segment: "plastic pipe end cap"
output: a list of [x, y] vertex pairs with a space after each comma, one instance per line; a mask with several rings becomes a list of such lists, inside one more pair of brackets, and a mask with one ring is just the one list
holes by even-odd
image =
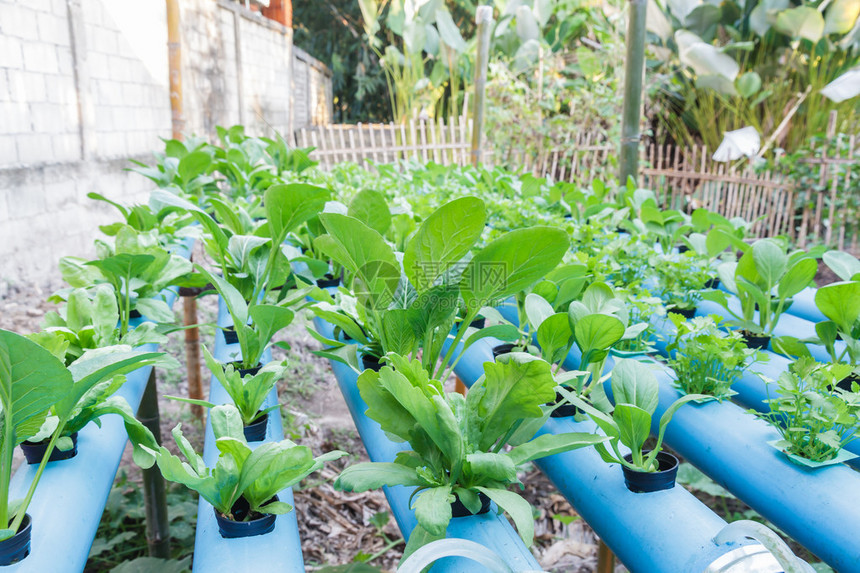
[[714, 561], [705, 569], [705, 573], [782, 573], [784, 569], [777, 559], [760, 542], [736, 548], [722, 555]]

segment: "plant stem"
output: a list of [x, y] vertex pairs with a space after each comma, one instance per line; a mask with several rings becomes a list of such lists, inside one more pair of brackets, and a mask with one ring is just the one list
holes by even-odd
[[8, 509], [9, 500], [8, 499], [11, 476], [13, 454], [14, 442], [14, 429], [12, 416], [7, 411], [4, 420], [4, 429], [2, 459], [2, 467], [0, 467], [0, 500], [0, 527], [6, 528], [9, 522]]

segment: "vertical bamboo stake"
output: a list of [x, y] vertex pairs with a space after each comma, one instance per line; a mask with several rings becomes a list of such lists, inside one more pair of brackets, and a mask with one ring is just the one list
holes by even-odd
[[484, 109], [490, 41], [490, 37], [492, 29], [492, 8], [488, 6], [479, 6], [476, 13], [477, 33], [478, 40], [477, 45], [475, 76], [475, 95], [472, 114], [473, 124], [471, 143], [471, 164], [476, 167], [483, 162], [483, 153], [482, 144], [484, 117]]
[[628, 19], [622, 128], [620, 159], [620, 183], [623, 188], [629, 177], [633, 177], [634, 181], [638, 181], [639, 144], [641, 136], [639, 128], [644, 70], [644, 55], [646, 28], [646, 0], [628, 0]]

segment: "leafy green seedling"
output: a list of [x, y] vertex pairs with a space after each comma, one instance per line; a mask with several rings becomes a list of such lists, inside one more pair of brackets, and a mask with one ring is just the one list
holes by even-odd
[[[651, 421], [659, 402], [659, 385], [653, 373], [646, 364], [630, 359], [623, 359], [618, 361], [612, 371], [611, 387], [616, 404], [611, 414], [603, 412], [588, 404], [579, 397], [562, 388], [561, 393], [575, 405], [587, 413], [609, 439], [610, 452], [604, 443], [594, 445], [606, 463], [618, 463], [639, 472], [654, 472], [658, 470], [657, 454], [661, 451], [665, 431], [675, 412], [689, 401], [709, 399], [705, 394], [691, 394], [681, 397], [668, 407], [660, 419], [656, 443], [647, 455], [642, 449], [651, 432]], [[632, 459], [628, 462], [619, 450], [619, 443], [631, 449]]]
[[242, 419], [237, 409], [232, 404], [212, 407], [210, 418], [219, 454], [215, 468], [209, 468], [181, 432], [181, 424], [174, 428], [173, 435], [177, 445], [187, 462], [172, 454], [163, 446], [155, 450], [151, 450], [165, 479], [180, 483], [197, 492], [221, 514], [233, 520], [232, 508], [241, 497], [251, 506], [245, 519], [249, 519], [255, 514], [283, 514], [292, 510], [292, 506], [282, 501], [271, 501], [278, 492], [299, 482], [312, 473], [322, 468], [325, 462], [336, 460], [347, 454], [340, 451], [333, 451], [314, 458], [309, 447], [297, 445], [291, 441], [267, 442], [252, 450], [244, 437]]

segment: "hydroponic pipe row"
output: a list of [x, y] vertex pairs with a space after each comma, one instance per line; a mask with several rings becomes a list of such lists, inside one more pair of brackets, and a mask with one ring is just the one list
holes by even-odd
[[[466, 539], [481, 544], [497, 554], [515, 571], [541, 570], [539, 565], [505, 517], [492, 510], [488, 513], [452, 519], [447, 530], [447, 537]], [[371, 461], [391, 462], [397, 453], [408, 448], [408, 444], [398, 444], [391, 441], [376, 422], [365, 415], [367, 407], [360, 395], [356, 382], [359, 375], [343, 363], [330, 361], [331, 367]], [[403, 536], [407, 539], [417, 523], [409, 502], [415, 489], [401, 486], [383, 488], [387, 499]], [[484, 569], [475, 562], [460, 558], [447, 558], [437, 562], [431, 570], [435, 573], [453, 573], [480, 572]], [[319, 333], [328, 338], [333, 338], [333, 326], [315, 317], [314, 323]]]
[[[734, 544], [717, 546], [712, 540], [727, 523], [681, 486], [646, 494], [633, 493], [625, 485], [620, 468], [603, 461], [595, 448], [586, 448], [540, 459], [535, 462], [582, 517], [631, 571], [643, 571], [673, 573], [680, 571], [703, 571], [718, 558], [739, 546]], [[493, 361], [492, 348], [503, 342], [493, 338], [485, 338], [470, 346], [455, 367], [455, 373], [469, 387], [483, 375], [483, 362]], [[558, 434], [566, 432], [595, 432], [596, 426], [592, 421], [577, 422], [572, 418], [550, 418], [537, 434]]]
[[[768, 361], [754, 363], [744, 370], [739, 379], [731, 388], [737, 393], [732, 400], [746, 407], [762, 412], [770, 411], [765, 400], [776, 397], [776, 389], [771, 387], [770, 394], [766, 380], [777, 380], [782, 373], [787, 371], [792, 361], [769, 350], [764, 350]], [[654, 340], [655, 350], [666, 356], [667, 341], [675, 336], [675, 329], [669, 320], [657, 318], [651, 321], [660, 337]], [[783, 320], [789, 318], [794, 325], [794, 335], [807, 336], [814, 336], [814, 325], [798, 317], [784, 317]], [[714, 314], [725, 313], [724, 309], [718, 305], [704, 301], [697, 313]], [[819, 361], [828, 362], [829, 358], [821, 346], [809, 345], [810, 353]], [[860, 441], [856, 440], [844, 445], [845, 450], [860, 455]], [[860, 468], [860, 457], [845, 462], [853, 468]], [[781, 323], [776, 329], [785, 328]]]
[[[89, 424], [78, 433], [77, 455], [65, 460], [48, 463], [27, 511], [38, 526], [32, 528], [30, 555], [20, 562], [4, 567], [8, 571], [32, 571], [58, 573], [78, 573], [84, 569], [128, 439], [122, 419], [116, 415], [105, 415], [100, 426]], [[116, 394], [126, 399], [133, 410], [137, 411], [152, 370], [150, 365], [126, 374], [126, 381]], [[23, 499], [35, 476], [38, 465], [21, 464], [10, 483], [10, 499]], [[175, 252], [179, 255], [188, 258], [193, 241], [187, 239]], [[176, 289], [167, 289], [161, 294], [171, 308], [177, 296]], [[143, 351], [155, 351], [157, 345], [147, 344], [137, 349]], [[131, 326], [135, 326], [147, 319], [132, 319]]]
[[[854, 534], [860, 527], [860, 474], [842, 464], [811, 470], [793, 463], [767, 443], [780, 438], [776, 430], [731, 402], [710, 401], [700, 405], [688, 404], [676, 412], [666, 431], [665, 442], [687, 460], [838, 571], [860, 571], [860, 547]], [[674, 378], [663, 364], [652, 361], [660, 386], [659, 405], [652, 419], [652, 432], [656, 432], [660, 416], [681, 394], [671, 385]], [[575, 345], [563, 365], [568, 369], [578, 369], [581, 356]], [[507, 319], [517, 321], [510, 307], [504, 306], [499, 309]], [[609, 356], [604, 370], [609, 373], [615, 362]], [[610, 380], [606, 380], [606, 389], [611, 398]]]
[[[201, 496], [198, 505], [193, 571], [203, 573], [218, 571], [244, 571], [251, 562], [261, 571], [276, 571], [286, 573], [300, 573], [305, 571], [295, 509], [278, 517], [272, 533], [242, 538], [224, 539], [219, 531], [212, 505]], [[213, 357], [225, 364], [238, 359], [240, 352], [239, 344], [226, 344], [223, 331], [217, 330]], [[210, 416], [207, 415], [203, 459], [208, 467], [215, 467], [219, 453], [215, 443]], [[266, 442], [282, 440], [284, 436], [281, 415], [269, 415], [265, 441], [248, 443], [252, 449]], [[229, 396], [213, 374], [211, 378], [209, 401], [215, 404], [231, 403]], [[223, 300], [219, 298], [218, 326], [224, 327], [232, 324]], [[294, 506], [292, 490], [288, 487], [278, 494], [279, 500]], [[279, 403], [276, 387], [269, 394], [263, 407], [267, 408]], [[272, 360], [271, 352], [266, 350], [260, 363], [265, 364]]]

